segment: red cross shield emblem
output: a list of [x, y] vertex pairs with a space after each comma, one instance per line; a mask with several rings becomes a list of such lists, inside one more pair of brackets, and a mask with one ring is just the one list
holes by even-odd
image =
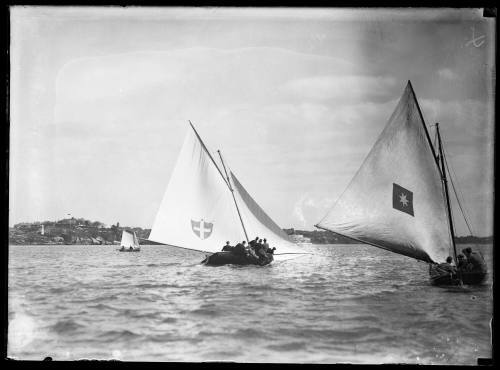
[[206, 222], [202, 219], [203, 220], [197, 221], [191, 220], [191, 224], [193, 232], [201, 239], [203, 240], [208, 238], [211, 234], [213, 229], [213, 223], [210, 223]]

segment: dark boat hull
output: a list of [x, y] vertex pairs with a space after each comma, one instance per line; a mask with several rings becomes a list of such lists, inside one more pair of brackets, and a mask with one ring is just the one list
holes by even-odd
[[231, 252], [223, 251], [225, 252], [217, 252], [210, 255], [205, 258], [201, 263], [210, 266], [219, 266], [231, 264], [236, 265], [258, 265], [262, 266], [271, 263], [273, 260], [273, 255], [268, 253], [266, 258], [257, 258], [250, 256], [238, 254]]
[[461, 285], [461, 283], [468, 285], [477, 285], [481, 284], [486, 280], [487, 274], [486, 268], [484, 267], [475, 271], [468, 271], [460, 270], [458, 274], [453, 274], [444, 271], [435, 266], [431, 265], [429, 271], [431, 284], [436, 285]]
[[116, 249], [120, 252], [140, 252], [140, 249], [135, 249], [131, 250], [127, 249], [121, 250], [123, 249]]

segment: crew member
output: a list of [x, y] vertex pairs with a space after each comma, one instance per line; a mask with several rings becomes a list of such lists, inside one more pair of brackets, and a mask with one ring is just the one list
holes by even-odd
[[270, 253], [271, 249], [270, 248], [269, 243], [267, 243], [267, 241], [264, 237], [263, 242], [264, 248], [267, 253]]
[[249, 243], [249, 247], [254, 248], [257, 243], [258, 243], [259, 238], [258, 235], [255, 239], [250, 241]]
[[472, 248], [468, 247], [462, 250], [462, 251], [465, 255], [467, 259], [467, 264], [466, 269], [470, 271], [475, 270], [481, 269], [484, 263], [482, 257], [476, 252], [472, 252]]
[[452, 274], [454, 274], [456, 273], [456, 269], [455, 267], [451, 265], [452, 261], [452, 257], [450, 256], [448, 256], [445, 263], [442, 263], [438, 265], [439, 268], [443, 270]]
[[232, 250], [235, 254], [241, 255], [245, 255], [248, 253], [246, 247], [246, 241], [242, 241], [241, 243], [236, 244]]
[[230, 245], [230, 242], [228, 241], [227, 240], [226, 245], [223, 246], [222, 251], [232, 251], [234, 247]]
[[467, 264], [467, 260], [466, 260], [464, 255], [462, 254], [460, 254], [457, 256], [458, 262], [457, 268], [460, 269], [465, 269]]

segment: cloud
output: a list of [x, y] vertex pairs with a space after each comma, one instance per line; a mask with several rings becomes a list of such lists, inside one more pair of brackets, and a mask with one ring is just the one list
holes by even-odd
[[440, 69], [437, 73], [439, 77], [448, 80], [454, 80], [458, 78], [459, 76], [449, 68], [445, 68], [444, 69]]
[[306, 225], [306, 222], [302, 208], [302, 205], [304, 200], [304, 196], [303, 196], [298, 200], [297, 200], [293, 208], [293, 214], [303, 227]]
[[374, 100], [384, 100], [391, 96], [392, 89], [397, 86], [397, 80], [392, 77], [383, 77], [352, 75], [351, 76], [339, 75], [325, 75], [296, 79], [285, 84], [282, 88], [297, 97], [304, 99], [322, 101], [331, 101], [336, 103], [355, 102], [370, 102]]
[[446, 141], [457, 143], [472, 143], [481, 138], [493, 139], [493, 109], [490, 104], [477, 100], [469, 99], [458, 101], [457, 100], [449, 101], [421, 99], [420, 102], [426, 123], [429, 125], [439, 122], [441, 131]]
[[[322, 197], [317, 194], [314, 196], [307, 192], [299, 197], [294, 204], [293, 211], [293, 215], [300, 224], [299, 226], [305, 228], [310, 228], [321, 219], [334, 204], [334, 199], [330, 197]], [[293, 224], [297, 226], [297, 222]]]

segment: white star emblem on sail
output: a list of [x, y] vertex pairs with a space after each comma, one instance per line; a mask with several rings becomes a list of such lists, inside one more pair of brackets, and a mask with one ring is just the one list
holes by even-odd
[[402, 194], [400, 196], [400, 201], [405, 207], [408, 206], [408, 200], [406, 199], [406, 195]]

